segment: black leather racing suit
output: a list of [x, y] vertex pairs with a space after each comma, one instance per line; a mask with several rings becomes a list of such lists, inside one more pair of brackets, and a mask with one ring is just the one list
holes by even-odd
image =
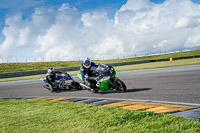
[[54, 83], [56, 78], [56, 73], [63, 73], [59, 71], [54, 71], [50, 73], [47, 73], [46, 78], [46, 82], [53, 86]]

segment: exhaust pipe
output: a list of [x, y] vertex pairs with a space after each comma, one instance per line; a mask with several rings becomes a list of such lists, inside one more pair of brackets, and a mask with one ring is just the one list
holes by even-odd
[[78, 83], [81, 84], [79, 85], [88, 89], [92, 89], [91, 88], [82, 83]]

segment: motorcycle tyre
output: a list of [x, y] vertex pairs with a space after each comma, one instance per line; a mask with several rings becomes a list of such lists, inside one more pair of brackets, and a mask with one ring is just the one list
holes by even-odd
[[74, 83], [72, 84], [74, 84], [73, 88], [75, 89], [82, 90], [82, 88], [79, 84], [79, 83], [74, 81]]
[[117, 83], [117, 85], [120, 87], [115, 89], [118, 93], [122, 93], [126, 92], [126, 85], [120, 80], [118, 80]]

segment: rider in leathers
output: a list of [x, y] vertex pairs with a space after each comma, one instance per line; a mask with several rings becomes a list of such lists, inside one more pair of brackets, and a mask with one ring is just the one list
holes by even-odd
[[100, 77], [92, 77], [92, 74], [91, 67], [95, 66], [93, 67], [98, 67], [98, 65], [97, 65], [93, 62], [90, 61], [90, 58], [87, 57], [83, 59], [82, 64], [80, 68], [80, 70], [82, 77], [82, 81], [83, 79], [84, 84], [90, 87], [91, 87], [91, 81], [98, 80], [99, 80]]
[[52, 90], [49, 90], [53, 92], [54, 91], [56, 91], [56, 88], [54, 88], [54, 85], [56, 77], [56, 73], [63, 73], [59, 71], [55, 71], [52, 67], [49, 67], [47, 71], [46, 77], [46, 81], [48, 85], [49, 83], [52, 87]]

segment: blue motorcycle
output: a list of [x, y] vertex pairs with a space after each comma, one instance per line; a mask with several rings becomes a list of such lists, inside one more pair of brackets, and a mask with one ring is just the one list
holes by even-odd
[[40, 80], [42, 80], [45, 85], [43, 87], [51, 91], [52, 92], [62, 90], [71, 90], [76, 89], [81, 90], [82, 88], [79, 83], [74, 80], [72, 76], [73, 75], [68, 74], [64, 72], [60, 73], [56, 73], [56, 77], [55, 81], [52, 85], [48, 83], [47, 84], [46, 77], [47, 76], [41, 77], [40, 76]]

